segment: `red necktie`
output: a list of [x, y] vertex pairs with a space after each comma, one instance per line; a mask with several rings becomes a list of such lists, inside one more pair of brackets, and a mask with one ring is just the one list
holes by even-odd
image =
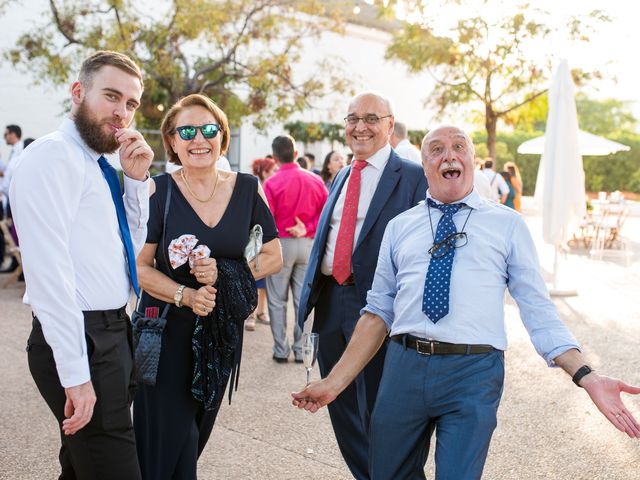
[[333, 263], [333, 276], [338, 284], [342, 284], [348, 279], [351, 274], [351, 263], [359, 199], [361, 179], [361, 170], [369, 164], [365, 161], [361, 160], [354, 160], [352, 166], [347, 188], [343, 210], [335, 248]]

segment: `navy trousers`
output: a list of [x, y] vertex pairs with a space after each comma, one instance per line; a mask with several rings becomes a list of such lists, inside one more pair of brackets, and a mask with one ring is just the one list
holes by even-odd
[[390, 342], [385, 363], [383, 376], [371, 423], [370, 473], [373, 480], [425, 479], [424, 468], [429, 450], [431, 434], [435, 428], [436, 440], [436, 480], [472, 480], [481, 478], [492, 434], [497, 424], [496, 416], [503, 389], [504, 373], [504, 354], [500, 350], [484, 354], [424, 356], [395, 342]]
[[[352, 384], [347, 387], [328, 407], [333, 428], [339, 448], [353, 476], [358, 480], [369, 480], [369, 424], [382, 374], [386, 344], [378, 352]], [[362, 306], [354, 286], [340, 286], [330, 279], [326, 280], [315, 308], [314, 331], [320, 334], [318, 362], [322, 378], [326, 377], [342, 355], [354, 331]]]

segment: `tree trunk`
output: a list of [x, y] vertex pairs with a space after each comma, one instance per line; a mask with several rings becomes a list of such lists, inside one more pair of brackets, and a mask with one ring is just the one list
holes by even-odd
[[488, 153], [490, 157], [494, 160], [494, 167], [497, 161], [496, 154], [496, 140], [497, 120], [497, 116], [489, 104], [486, 107], [485, 121], [485, 125], [487, 136], [487, 141]]

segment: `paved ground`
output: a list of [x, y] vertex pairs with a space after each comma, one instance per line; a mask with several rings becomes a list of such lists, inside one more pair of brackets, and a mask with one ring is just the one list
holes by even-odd
[[[485, 479], [565, 479], [640, 480], [640, 442], [629, 439], [617, 431], [595, 410], [584, 391], [575, 387], [562, 371], [547, 368], [535, 353], [519, 320], [515, 304], [508, 297], [506, 308], [510, 345], [507, 355], [506, 383], [496, 431], [484, 475]], [[278, 365], [271, 360], [271, 341], [269, 328], [259, 324], [257, 331], [246, 335], [240, 385], [231, 406], [224, 403], [212, 436], [199, 464], [201, 479], [346, 479], [350, 477], [337, 449], [326, 411], [313, 415], [290, 407], [289, 393], [304, 383], [304, 368], [297, 364]], [[578, 289], [580, 296], [554, 300], [562, 317], [580, 340], [591, 363], [598, 370], [640, 385], [639, 353], [640, 320], [640, 216], [628, 218], [624, 233], [635, 255], [629, 263], [613, 256], [600, 261], [590, 259], [587, 252], [575, 251], [563, 260], [562, 270], [566, 283]], [[57, 479], [58, 431], [28, 372], [24, 347], [30, 324], [29, 310], [20, 303], [20, 289], [0, 290], [0, 414], [0, 479]], [[541, 243], [540, 248], [543, 269], [548, 272], [552, 267], [553, 250]], [[539, 237], [540, 219], [528, 211], [527, 219], [535, 236]], [[625, 397], [631, 409], [640, 419], [640, 398]], [[431, 457], [426, 467], [429, 477], [433, 479], [433, 461]]]

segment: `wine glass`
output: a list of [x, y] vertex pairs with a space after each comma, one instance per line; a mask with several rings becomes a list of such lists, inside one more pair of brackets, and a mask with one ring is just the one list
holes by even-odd
[[306, 369], [307, 375], [307, 384], [311, 383], [310, 382], [310, 377], [312, 369], [316, 362], [317, 358], [319, 343], [319, 333], [304, 333], [302, 341], [302, 354], [304, 365]]

